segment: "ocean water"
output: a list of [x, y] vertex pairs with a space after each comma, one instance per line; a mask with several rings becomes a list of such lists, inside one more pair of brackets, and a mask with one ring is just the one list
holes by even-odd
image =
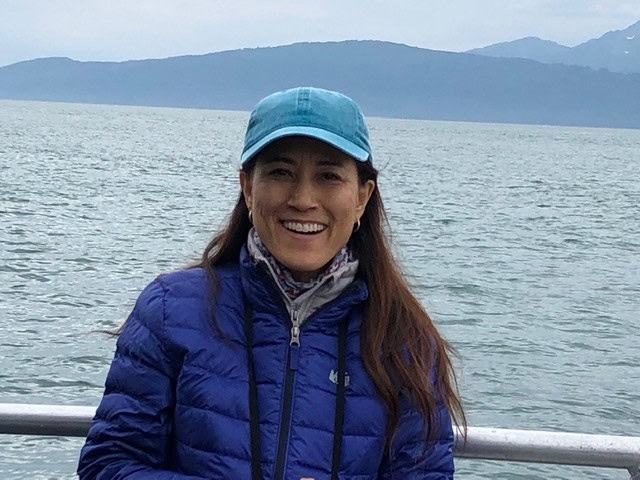
[[[458, 348], [460, 386], [471, 426], [478, 426], [640, 436], [640, 131], [417, 121], [372, 118], [369, 123], [395, 250], [416, 292], [446, 338]], [[116, 327], [125, 319], [141, 289], [156, 275], [193, 263], [229, 211], [239, 191], [233, 161], [239, 154], [247, 113], [239, 112], [0, 101], [0, 402], [98, 405], [115, 341], [91, 330]], [[73, 479], [82, 439], [0, 436], [0, 479]], [[460, 479], [628, 479], [626, 471], [465, 460], [455, 463]]]

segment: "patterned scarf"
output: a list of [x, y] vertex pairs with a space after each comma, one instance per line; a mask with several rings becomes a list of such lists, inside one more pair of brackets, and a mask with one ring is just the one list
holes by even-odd
[[291, 271], [286, 267], [276, 260], [263, 243], [253, 227], [249, 233], [254, 244], [270, 265], [275, 273], [275, 279], [279, 284], [282, 289], [292, 301], [321, 282], [328, 276], [335, 272], [347, 264], [355, 261], [352, 252], [347, 246], [343, 247], [333, 259], [326, 269], [307, 282], [300, 282], [293, 279]]

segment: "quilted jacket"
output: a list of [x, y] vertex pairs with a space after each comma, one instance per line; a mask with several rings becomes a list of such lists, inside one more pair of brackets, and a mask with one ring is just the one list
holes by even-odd
[[[437, 442], [425, 452], [423, 426], [420, 416], [405, 399], [400, 424], [389, 451], [384, 442], [386, 411], [361, 360], [359, 337], [362, 309], [368, 293], [364, 282], [356, 279], [340, 296], [313, 314], [301, 327], [299, 346], [290, 346], [290, 321], [270, 274], [255, 266], [244, 248], [238, 264], [219, 267], [216, 271], [220, 284], [215, 311], [217, 321], [226, 338], [221, 337], [211, 324], [207, 280], [203, 269], [191, 269], [160, 276], [141, 293], [117, 343], [117, 350], [107, 377], [105, 391], [81, 454], [78, 469], [79, 479], [242, 480], [251, 479], [251, 459], [247, 356], [244, 326], [245, 299], [253, 308], [253, 357], [258, 396], [262, 472], [265, 479], [272, 480], [277, 462], [283, 465], [282, 480], [330, 479], [336, 391], [337, 323], [348, 322], [347, 332], [345, 410], [339, 477], [343, 480], [432, 480], [453, 478], [453, 434], [449, 415], [444, 405], [439, 405], [440, 425]], [[291, 398], [284, 398], [285, 382], [291, 382]], [[293, 367], [289, 356], [296, 354], [298, 363]]]

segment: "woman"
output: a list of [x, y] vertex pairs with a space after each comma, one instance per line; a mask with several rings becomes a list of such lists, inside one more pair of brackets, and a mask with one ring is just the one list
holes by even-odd
[[102, 400], [83, 449], [78, 470], [80, 478], [175, 479], [448, 479], [453, 477], [453, 435], [450, 415], [465, 423], [449, 356], [450, 346], [441, 338], [424, 309], [410, 292], [392, 256], [383, 231], [385, 216], [363, 115], [354, 101], [338, 93], [314, 88], [297, 88], [267, 96], [253, 110], [247, 128], [239, 178], [242, 191], [225, 228], [212, 239], [197, 267], [159, 277], [143, 291], [122, 330]]

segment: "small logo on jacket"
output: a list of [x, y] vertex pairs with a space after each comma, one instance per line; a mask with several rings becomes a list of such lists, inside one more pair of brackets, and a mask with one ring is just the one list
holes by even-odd
[[[332, 369], [330, 372], [329, 377], [330, 381], [337, 385], [338, 383], [338, 373], [336, 370]], [[350, 378], [348, 372], [345, 372], [345, 387], [348, 387], [349, 385]]]

